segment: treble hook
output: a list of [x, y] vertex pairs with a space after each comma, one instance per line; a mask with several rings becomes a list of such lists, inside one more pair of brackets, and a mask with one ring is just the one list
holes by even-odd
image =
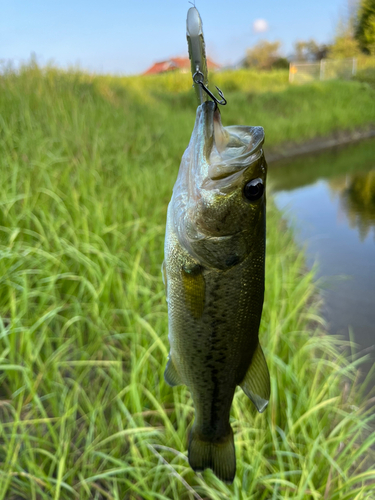
[[[203, 73], [201, 71], [197, 70], [194, 74], [193, 76], [193, 80], [195, 84], [199, 84], [202, 88], [213, 100], [216, 104], [225, 105], [227, 104], [227, 100], [226, 100], [222, 91], [216, 86], [215, 86], [222, 100], [219, 101], [209, 89], [203, 84], [204, 77]], [[199, 76], [202, 79], [198, 79]]]

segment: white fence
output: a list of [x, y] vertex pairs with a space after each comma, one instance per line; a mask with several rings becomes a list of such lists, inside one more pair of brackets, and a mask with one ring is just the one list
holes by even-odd
[[303, 63], [294, 62], [290, 63], [289, 72], [289, 81], [292, 83], [305, 83], [317, 80], [325, 80], [337, 78], [348, 79], [356, 74], [357, 60], [356, 58], [351, 58], [349, 59], [321, 59], [320, 62], [310, 63], [303, 62]]

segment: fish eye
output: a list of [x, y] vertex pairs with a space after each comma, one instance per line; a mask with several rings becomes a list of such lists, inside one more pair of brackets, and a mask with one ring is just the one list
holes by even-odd
[[248, 182], [244, 187], [243, 193], [247, 200], [252, 201], [256, 201], [261, 198], [264, 192], [264, 187], [263, 182], [261, 178], [257, 178]]

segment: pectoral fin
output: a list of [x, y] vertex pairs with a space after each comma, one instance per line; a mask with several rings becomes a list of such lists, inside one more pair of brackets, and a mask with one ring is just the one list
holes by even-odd
[[171, 358], [170, 355], [169, 356], [166, 367], [164, 373], [164, 378], [167, 384], [171, 386], [171, 387], [182, 384], [181, 378], [175, 367]]
[[201, 270], [200, 266], [197, 266], [191, 270], [187, 271], [183, 268], [181, 272], [186, 307], [195, 319], [199, 319], [202, 315], [204, 310], [205, 304], [205, 281], [203, 276]]
[[240, 386], [244, 392], [254, 404], [260, 413], [264, 411], [268, 404], [270, 395], [270, 380], [269, 373], [265, 358], [259, 342], [258, 345], [253, 355], [252, 361], [244, 378], [240, 385]]

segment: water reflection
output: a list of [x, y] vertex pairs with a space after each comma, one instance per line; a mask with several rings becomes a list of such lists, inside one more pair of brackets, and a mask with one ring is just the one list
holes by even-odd
[[331, 180], [329, 184], [333, 192], [339, 195], [342, 209], [347, 215], [350, 227], [358, 229], [361, 241], [365, 239], [372, 229], [375, 236], [375, 170], [370, 172], [351, 175], [347, 175], [345, 179]]
[[[329, 324], [329, 332], [348, 338], [351, 327], [360, 350], [375, 349], [375, 140], [371, 139], [361, 143], [311, 156], [280, 162], [270, 166], [270, 185], [274, 192], [277, 206], [284, 211], [287, 218], [295, 226], [297, 242], [306, 247], [307, 263], [310, 267], [318, 263], [317, 277], [324, 297], [324, 308], [322, 312]], [[369, 369], [375, 360], [375, 354], [365, 368]]]

